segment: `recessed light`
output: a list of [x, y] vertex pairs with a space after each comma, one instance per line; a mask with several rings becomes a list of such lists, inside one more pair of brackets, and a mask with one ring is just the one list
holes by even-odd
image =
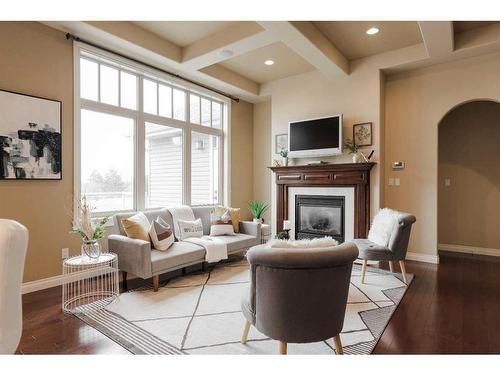
[[371, 27], [373, 28], [370, 28], [365, 32], [369, 35], [374, 35], [378, 33], [379, 31], [379, 29], [375, 27]]
[[264, 64], [270, 66], [274, 64], [275, 62], [273, 60], [269, 59], [265, 61]]
[[233, 55], [233, 51], [226, 49], [219, 51], [220, 56], [225, 57], [223, 58], [228, 58], [232, 56]]

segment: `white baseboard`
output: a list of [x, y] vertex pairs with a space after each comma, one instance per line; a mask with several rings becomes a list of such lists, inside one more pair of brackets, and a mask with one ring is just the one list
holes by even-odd
[[447, 244], [439, 244], [438, 247], [439, 250], [447, 251], [464, 253], [478, 255], [496, 256], [500, 256], [500, 249], [475, 247], [463, 245]]
[[419, 253], [411, 252], [407, 252], [406, 259], [409, 260], [422, 262], [435, 264], [439, 264], [439, 256], [437, 255], [432, 255]]
[[54, 287], [62, 285], [63, 279], [63, 275], [59, 275], [57, 276], [51, 277], [33, 281], [27, 282], [22, 284], [21, 291], [22, 294], [25, 294], [37, 291]]

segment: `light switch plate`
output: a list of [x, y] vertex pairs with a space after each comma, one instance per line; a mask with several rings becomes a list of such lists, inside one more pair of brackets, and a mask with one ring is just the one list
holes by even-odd
[[394, 178], [389, 178], [388, 185], [390, 186], [394, 186]]
[[451, 180], [450, 178], [446, 178], [444, 182], [444, 184], [446, 187], [450, 187], [451, 185]]
[[69, 248], [63, 248], [62, 251], [62, 259], [66, 259], [69, 258]]
[[395, 186], [400, 186], [400, 178], [395, 178]]

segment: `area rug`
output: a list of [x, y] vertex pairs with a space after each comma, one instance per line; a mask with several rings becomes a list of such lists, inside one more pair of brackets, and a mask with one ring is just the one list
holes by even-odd
[[[119, 299], [107, 307], [96, 312], [77, 312], [75, 315], [135, 354], [278, 354], [278, 342], [270, 339], [251, 327], [246, 346], [240, 343], [244, 322], [240, 307], [241, 296], [247, 291], [249, 284], [249, 267], [245, 258], [217, 264], [206, 271], [173, 278], [163, 283], [156, 294], [149, 285], [121, 294]], [[360, 281], [360, 266], [354, 265], [352, 274], [345, 320], [341, 337], [345, 354], [370, 354], [408, 287], [402, 281], [401, 275], [370, 267], [367, 272], [364, 285]], [[288, 344], [288, 354], [334, 354], [333, 340], [308, 344]], [[412, 283], [413, 275], [408, 274], [408, 282]]]

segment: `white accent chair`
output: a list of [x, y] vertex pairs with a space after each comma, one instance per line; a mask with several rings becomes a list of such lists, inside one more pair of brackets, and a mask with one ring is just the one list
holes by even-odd
[[16, 221], [4, 219], [0, 219], [0, 354], [13, 354], [16, 350], [20, 340], [22, 332], [22, 307], [21, 288], [24, 269], [24, 265], [28, 242], [28, 229]]

